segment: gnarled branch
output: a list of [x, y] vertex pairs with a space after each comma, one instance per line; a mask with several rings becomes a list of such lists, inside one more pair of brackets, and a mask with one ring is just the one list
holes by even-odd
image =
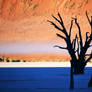
[[[61, 15], [58, 13], [59, 19], [56, 18], [55, 16], [52, 15], [52, 17], [60, 24], [63, 29], [62, 29], [62, 31], [65, 35], [68, 36], [68, 34], [64, 25]], [[50, 20], [49, 22], [53, 23]], [[60, 19], [60, 20], [59, 19]]]

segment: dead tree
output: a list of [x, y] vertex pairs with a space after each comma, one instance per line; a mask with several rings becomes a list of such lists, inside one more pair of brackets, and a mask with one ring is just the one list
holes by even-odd
[[[63, 47], [56, 45], [53, 47], [57, 47], [61, 49], [65, 49], [69, 51], [68, 52], [71, 58], [70, 62], [71, 64], [71, 81], [70, 88], [73, 88], [74, 87], [73, 82], [73, 74], [84, 74], [84, 70], [86, 65], [90, 60], [92, 57], [92, 53], [88, 54], [87, 55], [87, 51], [92, 45], [91, 46], [92, 36], [92, 17], [91, 15], [91, 20], [89, 19], [88, 14], [86, 11], [86, 16], [89, 23], [91, 27], [91, 33], [87, 32], [86, 33], [86, 39], [84, 43], [83, 44], [83, 40], [80, 26], [77, 20], [77, 18], [72, 18], [70, 28], [68, 32], [64, 25], [64, 23], [60, 14], [58, 12], [58, 16], [59, 18], [56, 17], [52, 15], [53, 18], [59, 23], [61, 27], [60, 27], [55, 23], [53, 21], [49, 21], [48, 19], [48, 23], [49, 22], [57, 29], [66, 36], [62, 36], [61, 34], [57, 33], [56, 34], [56, 35], [65, 41], [67, 46], [65, 47]], [[74, 22], [78, 29], [78, 34], [75, 35], [74, 39], [71, 39], [71, 35], [72, 27]], [[88, 58], [85, 57], [88, 56]], [[88, 35], [89, 34], [91, 35]]]

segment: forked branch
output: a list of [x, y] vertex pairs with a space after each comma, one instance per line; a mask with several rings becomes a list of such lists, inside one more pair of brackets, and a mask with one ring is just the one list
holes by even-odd
[[64, 31], [53, 22], [48, 20], [46, 20], [52, 24], [50, 25], [52, 25], [57, 29], [64, 33]]
[[79, 32], [80, 43], [81, 49], [83, 47], [83, 43], [81, 31], [80, 27], [77, 21], [77, 18], [75, 18], [75, 24], [77, 25]]
[[[59, 13], [58, 14], [59, 19], [52, 15], [53, 18], [61, 25], [62, 29], [58, 26], [54, 22], [47, 20], [49, 22], [57, 29], [64, 33], [66, 37], [68, 37], [68, 34], [64, 25], [62, 18]], [[60, 19], [60, 20], [59, 20]]]

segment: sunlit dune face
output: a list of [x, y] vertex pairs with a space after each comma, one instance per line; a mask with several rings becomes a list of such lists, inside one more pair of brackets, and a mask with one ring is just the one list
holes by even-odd
[[[56, 16], [57, 12], [59, 11], [61, 14], [64, 21], [65, 25], [69, 32], [70, 23], [71, 19], [71, 17], [75, 17], [77, 14], [78, 19], [78, 23], [79, 21], [82, 28], [83, 37], [84, 35], [85, 37], [85, 33], [88, 29], [89, 32], [89, 26], [84, 14], [86, 10], [88, 10], [90, 16], [91, 14], [92, 5], [91, 4], [92, 0], [77, 0], [79, 1], [71, 0], [73, 1], [69, 0], [34, 0], [0, 0], [0, 35], [0, 43], [9, 43], [14, 42], [12, 43], [19, 42], [27, 42], [31, 43], [36, 42], [50, 42], [50, 43], [54, 41], [54, 40], [57, 41], [57, 40], [60, 41], [55, 35], [57, 31], [46, 21], [49, 20], [54, 20], [51, 18], [51, 14], [53, 14]], [[76, 31], [75, 27], [74, 25], [73, 32], [71, 33], [75, 33]], [[80, 13], [81, 15], [78, 14]], [[83, 14], [81, 14], [82, 12]], [[35, 15], [36, 14], [38, 15]], [[6, 19], [8, 20], [5, 20]]]
[[47, 20], [46, 16], [45, 18], [40, 18], [42, 17], [37, 18], [33, 17], [34, 19], [30, 18], [31, 19], [26, 19], [19, 21], [13, 21], [15, 22], [11, 21], [4, 21], [2, 22], [1, 20], [0, 25], [0, 42], [5, 42], [3, 41], [8, 42], [30, 42], [28, 43], [37, 42], [43, 42], [45, 41], [50, 42], [55, 39], [56, 39], [55, 32], [54, 28], [51, 27], [47, 21]]
[[[42, 42], [47, 42], [51, 43], [58, 42], [64, 42], [64, 41], [56, 36], [57, 31], [59, 33], [61, 32], [57, 30], [51, 25], [49, 24], [51, 23], [47, 22], [48, 19], [51, 20], [56, 23], [54, 19], [53, 21], [53, 18], [49, 17], [33, 17], [29, 19], [28, 18], [18, 21], [7, 21], [1, 20], [0, 23], [0, 43], [9, 43], [14, 42], [12, 43], [19, 42], [25, 42], [30, 43], [39, 42], [37, 43]], [[78, 21], [80, 25], [83, 37], [85, 37], [85, 35], [86, 31], [90, 32], [90, 27], [86, 17], [84, 16], [79, 16], [78, 19]], [[71, 18], [71, 16], [62, 16], [64, 21], [65, 27], [67, 28], [68, 34], [69, 32]], [[72, 39], [77, 32], [78, 34], [78, 30], [75, 24], [74, 23], [72, 30]], [[57, 24], [59, 25], [58, 22]]]
[[[53, 48], [54, 45], [66, 46], [65, 41], [60, 38], [56, 36], [56, 33], [59, 33], [64, 36], [61, 32], [55, 29], [47, 20], [51, 20], [55, 23], [60, 26], [51, 16], [51, 14], [56, 15], [54, 16], [58, 17], [57, 14], [58, 10], [60, 12], [64, 22], [64, 24], [66, 28], [68, 33], [69, 33], [70, 25], [71, 21], [71, 17], [75, 17], [77, 15], [79, 25], [80, 24], [83, 40], [84, 41], [85, 41], [86, 31], [90, 32], [90, 27], [85, 14], [86, 9], [91, 17], [92, 13], [92, 4], [91, 6], [92, 0], [50, 0], [0, 0], [0, 54], [4, 55], [9, 54], [23, 54], [20, 59], [25, 59], [30, 60], [30, 57], [31, 57], [32, 57], [32, 60], [38, 60], [38, 61], [42, 59], [43, 60], [57, 60], [58, 56], [60, 61], [62, 59], [61, 56], [64, 56], [65, 53], [68, 57], [67, 51], [58, 49], [59, 48]], [[71, 39], [74, 39], [75, 35], [78, 34], [78, 29], [73, 21], [73, 25]], [[18, 55], [13, 56], [16, 58]], [[52, 55], [55, 53], [55, 56]], [[45, 56], [41, 55], [44, 54], [45, 54]], [[33, 56], [30, 56], [29, 55], [30, 54]], [[27, 54], [29, 57], [25, 57], [27, 56]], [[24, 57], [26, 58], [23, 58], [23, 55]], [[50, 54], [50, 58], [49, 56]]]

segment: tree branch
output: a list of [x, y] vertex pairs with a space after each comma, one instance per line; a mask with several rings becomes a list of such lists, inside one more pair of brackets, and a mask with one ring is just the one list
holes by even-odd
[[78, 47], [77, 52], [78, 58], [80, 55], [80, 50], [79, 52], [80, 48], [79, 50], [79, 44], [78, 42]]
[[88, 33], [90, 32], [86, 32], [86, 39], [85, 44], [87, 42], [89, 37], [88, 38]]
[[56, 17], [52, 15], [52, 16], [55, 20], [61, 24], [61, 21], [56, 18]]
[[63, 25], [63, 21], [61, 16], [59, 12], [58, 11], [58, 15]]
[[76, 39], [74, 39], [74, 51], [76, 47]]
[[52, 24], [50, 25], [52, 25], [57, 29], [64, 33], [64, 31], [53, 22], [48, 20], [46, 20]]
[[83, 48], [83, 52], [84, 56], [85, 54], [87, 51], [87, 50], [90, 46], [90, 44], [92, 40], [92, 34], [90, 34], [90, 36], [88, 40], [85, 44]]
[[[53, 18], [60, 24], [63, 29], [62, 30], [65, 35], [66, 33], [63, 23], [63, 20], [61, 21], [54, 16], [52, 15]], [[61, 20], [61, 16], [59, 14], [59, 16]]]
[[67, 47], [63, 47], [56, 45], [53, 47], [57, 47], [61, 49], [67, 49]]
[[79, 32], [80, 43], [81, 49], [83, 47], [83, 43], [82, 39], [81, 30], [79, 25], [77, 21], [77, 18], [75, 18], [75, 22], [78, 28]]
[[90, 20], [88, 16], [87, 10], [86, 12], [86, 16], [88, 20], [89, 24], [90, 24], [91, 21]]
[[71, 24], [69, 32], [69, 37], [71, 37], [71, 32], [73, 24], [73, 20], [71, 20]]
[[63, 36], [57, 33], [56, 34], [57, 36], [65, 40], [66, 42], [66, 38]]
[[[52, 17], [61, 25], [62, 28], [63, 28], [62, 31], [66, 36], [68, 36], [68, 34], [65, 27], [61, 15], [58, 13], [59, 19], [56, 18], [55, 16], [52, 15]], [[60, 20], [59, 19], [60, 19]], [[50, 22], [51, 22], [51, 21]]]
[[89, 19], [87, 11], [86, 12], [86, 16], [91, 27], [91, 35], [92, 33], [92, 17], [91, 15], [91, 20]]
[[75, 38], [72, 42], [72, 47], [75, 51], [75, 41], [76, 43]]

